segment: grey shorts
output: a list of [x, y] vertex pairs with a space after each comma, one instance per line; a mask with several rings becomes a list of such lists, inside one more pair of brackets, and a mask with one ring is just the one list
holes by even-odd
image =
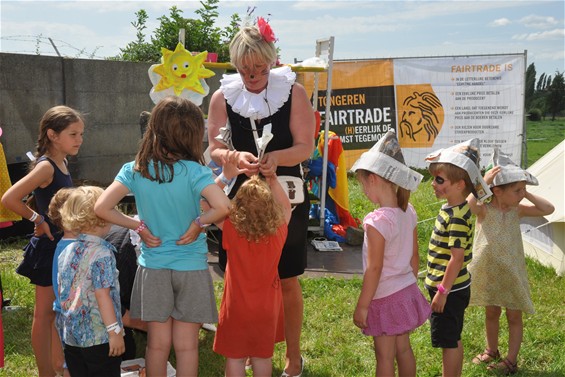
[[178, 271], [167, 269], [151, 269], [139, 266], [136, 274], [132, 292], [130, 314], [132, 318], [138, 318], [144, 321], [150, 321], [165, 322], [170, 317], [178, 321], [194, 323], [217, 323], [218, 315], [212, 279], [209, 270], [187, 271]]

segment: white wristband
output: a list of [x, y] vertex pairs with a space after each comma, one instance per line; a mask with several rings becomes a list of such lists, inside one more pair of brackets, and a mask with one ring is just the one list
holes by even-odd
[[220, 182], [227, 186], [228, 186], [232, 183], [235, 178], [229, 179], [226, 178], [223, 172], [219, 175]]

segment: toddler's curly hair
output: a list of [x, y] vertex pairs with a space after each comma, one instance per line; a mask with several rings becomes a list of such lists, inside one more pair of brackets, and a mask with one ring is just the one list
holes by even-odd
[[94, 186], [81, 186], [71, 191], [71, 192], [60, 211], [63, 229], [79, 234], [97, 227], [102, 227], [106, 225], [105, 221], [95, 215], [94, 210], [94, 205], [103, 192], [102, 188]]
[[275, 199], [268, 184], [257, 175], [252, 177], [242, 184], [232, 201], [232, 208], [229, 217], [237, 232], [245, 237], [249, 241], [259, 242], [264, 237], [274, 234], [277, 230], [285, 221], [283, 210], [281, 206]]
[[62, 230], [64, 229], [62, 224], [62, 220], [60, 211], [63, 205], [68, 198], [71, 193], [75, 188], [73, 187], [68, 187], [59, 189], [52, 198], [49, 204], [48, 209], [47, 215], [53, 225]]

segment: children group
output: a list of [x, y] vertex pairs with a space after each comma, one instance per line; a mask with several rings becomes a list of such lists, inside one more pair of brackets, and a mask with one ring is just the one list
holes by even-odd
[[[255, 376], [271, 376], [274, 344], [284, 340], [282, 300], [277, 266], [287, 232], [292, 207], [275, 174], [268, 178], [251, 175], [230, 202], [223, 190], [237, 175], [247, 173], [236, 166], [235, 150], [223, 160], [223, 172], [214, 179], [211, 169], [203, 164], [204, 115], [196, 105], [177, 97], [167, 97], [155, 106], [135, 160], [125, 164], [107, 189], [90, 186], [72, 187], [66, 157], [77, 154], [82, 143], [84, 124], [81, 114], [63, 105], [48, 109], [41, 121], [35, 163], [30, 172], [3, 195], [1, 204], [35, 223], [34, 236], [25, 248], [24, 259], [16, 272], [28, 277], [37, 290], [32, 332], [32, 344], [40, 377], [68, 373], [72, 376], [119, 376], [124, 343], [117, 268], [112, 245], [103, 239], [112, 223], [136, 231], [143, 241], [131, 299], [130, 317], [147, 322], [148, 339], [145, 356], [148, 376], [164, 376], [171, 346], [175, 349], [177, 376], [195, 376], [198, 372], [198, 332], [202, 324], [219, 322], [213, 350], [227, 357], [225, 376], [244, 376], [246, 363], [251, 365]], [[406, 166], [395, 133], [390, 131], [352, 166], [367, 198], [378, 207], [364, 218], [363, 283], [352, 322], [375, 341], [376, 376], [416, 376], [416, 360], [410, 345], [410, 333], [430, 319], [432, 346], [443, 349], [443, 376], [461, 376], [463, 361], [462, 333], [465, 309], [469, 304], [486, 307], [486, 349], [472, 360], [505, 374], [515, 373], [523, 329], [522, 312], [533, 313], [518, 220], [524, 216], [544, 216], [554, 211], [551, 203], [526, 191], [526, 185], [539, 182], [498, 149], [494, 149], [492, 166], [482, 178], [479, 168], [479, 139], [475, 139], [428, 155], [435, 197], [446, 200], [439, 211], [429, 243], [425, 284], [431, 304], [424, 297], [416, 283], [419, 266], [415, 208], [409, 203], [410, 192], [416, 190], [423, 177]], [[223, 245], [229, 257], [219, 319], [207, 259], [206, 235], [203, 228], [213, 223], [223, 230]], [[509, 326], [509, 342], [505, 358], [499, 353], [498, 333], [501, 308], [505, 308]], [[134, 193], [140, 220], [122, 214], [115, 207], [127, 193]], [[257, 332], [241, 333], [241, 320], [254, 322]], [[34, 206], [21, 200], [33, 191]], [[476, 230], [471, 217], [476, 215]]]

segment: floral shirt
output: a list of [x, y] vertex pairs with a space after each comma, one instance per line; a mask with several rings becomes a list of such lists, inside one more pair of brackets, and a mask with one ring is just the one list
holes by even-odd
[[110, 243], [99, 237], [91, 235], [80, 234], [76, 241], [67, 246], [58, 258], [58, 280], [61, 309], [63, 320], [63, 342], [68, 345], [79, 347], [89, 347], [109, 342], [105, 324], [103, 323], [95, 293], [96, 289], [110, 288], [110, 295], [114, 305], [115, 314], [119, 325], [123, 327], [121, 316], [118, 275], [114, 253], [114, 248]]

